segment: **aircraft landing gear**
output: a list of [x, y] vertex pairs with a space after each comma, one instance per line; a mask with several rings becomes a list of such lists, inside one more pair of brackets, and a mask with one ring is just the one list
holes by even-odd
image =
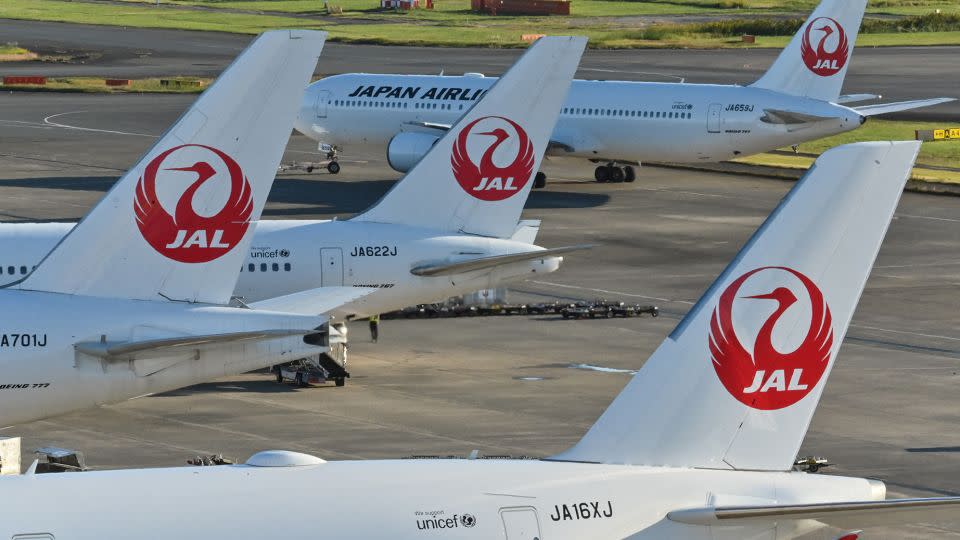
[[326, 168], [330, 174], [339, 174], [341, 167], [338, 162], [338, 147], [336, 146], [320, 143], [318, 146], [318, 150], [322, 152], [326, 152], [326, 157], [328, 161]]
[[547, 183], [547, 178], [544, 172], [538, 172], [535, 177], [533, 185], [533, 189], [540, 189], [545, 188]]
[[612, 163], [604, 166], [598, 166], [595, 170], [595, 180], [600, 183], [611, 182], [609, 183], [634, 182], [636, 179], [636, 173], [633, 166], [620, 167]]

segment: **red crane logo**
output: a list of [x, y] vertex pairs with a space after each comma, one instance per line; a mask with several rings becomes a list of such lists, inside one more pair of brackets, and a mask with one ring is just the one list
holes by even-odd
[[[820, 381], [829, 363], [834, 339], [831, 312], [819, 288], [807, 277], [798, 271], [784, 267], [764, 267], [747, 272], [728, 286], [721, 295], [718, 305], [713, 314], [710, 327], [709, 346], [713, 366], [721, 382], [732, 396], [749, 407], [761, 410], [778, 410], [795, 404], [807, 395]], [[735, 333], [733, 319], [733, 304], [741, 287], [747, 279], [762, 271], [787, 271], [799, 280], [810, 302], [811, 320], [804, 340], [793, 352], [783, 353], [774, 346], [774, 330], [781, 318], [799, 299], [791, 289], [783, 286], [777, 287], [769, 293], [738, 298], [754, 301], [774, 301], [778, 306], [760, 328], [751, 353], [743, 346]]]
[[[250, 183], [235, 160], [220, 150], [205, 145], [187, 144], [166, 150], [150, 161], [137, 184], [134, 209], [138, 226], [144, 238], [156, 251], [169, 258], [183, 263], [202, 263], [214, 260], [229, 252], [244, 236], [249, 226], [253, 205]], [[199, 190], [205, 188], [200, 200], [209, 201], [217, 195], [204, 185], [212, 179], [219, 177], [219, 173], [227, 173], [230, 191], [222, 208], [214, 215], [204, 216], [197, 213], [193, 207]], [[161, 204], [157, 194], [158, 175], [162, 185], [191, 182], [179, 197], [172, 216]], [[162, 166], [166, 163], [185, 166]]]
[[[535, 158], [533, 145], [524, 129], [519, 125], [508, 118], [496, 116], [487, 116], [475, 120], [467, 125], [458, 135], [452, 150], [451, 163], [454, 176], [464, 191], [481, 200], [488, 201], [498, 201], [507, 199], [522, 191], [534, 172]], [[477, 142], [487, 144], [478, 165], [471, 160], [468, 150], [468, 140], [472, 138]], [[504, 167], [497, 164], [511, 159]], [[484, 131], [479, 131], [478, 125], [482, 122]], [[510, 147], [516, 148], [516, 153], [509, 152]], [[504, 150], [513, 155], [503, 156]], [[482, 137], [487, 140], [479, 141], [477, 137]]]
[[[827, 17], [820, 17], [811, 22], [805, 30], [801, 46], [801, 54], [804, 62], [811, 71], [819, 76], [826, 77], [834, 75], [841, 71], [848, 61], [850, 45], [846, 33], [841, 25], [834, 19]], [[817, 46], [813, 48], [811, 34], [814, 30], [822, 34]], [[828, 51], [827, 46], [835, 43], [833, 48]]]

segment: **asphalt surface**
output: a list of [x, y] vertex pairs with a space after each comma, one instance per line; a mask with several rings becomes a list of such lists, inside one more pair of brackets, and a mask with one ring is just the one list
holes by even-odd
[[[246, 374], [169, 393], [2, 430], [0, 434], [24, 436], [25, 461], [34, 447], [53, 445], [82, 450], [96, 468], [177, 466], [192, 456], [219, 453], [242, 460], [259, 449], [282, 448], [307, 452], [329, 459], [359, 459], [430, 455], [466, 455], [475, 448], [486, 454], [546, 456], [574, 444], [662, 340], [793, 184], [780, 181], [644, 167], [635, 184], [603, 185], [583, 181], [592, 171], [578, 162], [549, 163], [550, 187], [532, 194], [524, 217], [545, 219], [539, 242], [546, 246], [599, 243], [591, 253], [570, 255], [559, 272], [513, 286], [509, 295], [517, 301], [607, 298], [660, 305], [662, 317], [575, 322], [553, 317], [484, 318], [382, 322], [380, 343], [370, 344], [364, 324], [352, 325], [351, 370], [354, 376], [343, 389], [330, 386], [303, 389], [276, 384], [269, 375]], [[884, 479], [892, 496], [960, 495], [960, 408], [958, 402], [960, 335], [955, 318], [960, 291], [960, 198], [905, 194], [801, 452], [825, 456], [837, 464], [834, 473]], [[0, 96], [0, 220], [76, 219], [84, 214], [192, 100], [187, 96], [11, 94]], [[286, 218], [350, 216], [377, 200], [397, 177], [377, 153], [346, 159], [342, 174], [283, 174], [274, 185], [266, 216]], [[873, 531], [876, 538], [960, 538], [960, 522]], [[303, 137], [294, 136], [286, 160], [310, 159], [312, 144]]]
[[[58, 23], [0, 20], [0, 38], [44, 54], [84, 55], [83, 63], [51, 63], [31, 62], [1, 65], [0, 75], [97, 76], [132, 78], [162, 75], [216, 76], [254, 36], [222, 33], [76, 25]], [[780, 52], [772, 49], [730, 50], [661, 50], [587, 51], [577, 77], [590, 79], [668, 81], [684, 80], [692, 83], [749, 84], [758, 79]], [[937, 97], [960, 97], [960, 71], [957, 67], [958, 47], [895, 47], [856, 50], [844, 89], [845, 93], [869, 93], [882, 95], [884, 100], [895, 101]], [[448, 73], [480, 72], [498, 76], [507, 69], [522, 51], [516, 50], [349, 45], [331, 43], [326, 45], [317, 70], [318, 74], [327, 75], [350, 72], [389, 73]], [[935, 107], [894, 115], [889, 118], [947, 121], [960, 121], [960, 101]]]

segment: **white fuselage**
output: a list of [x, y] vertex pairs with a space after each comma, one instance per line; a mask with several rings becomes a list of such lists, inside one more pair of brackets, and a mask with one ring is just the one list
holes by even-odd
[[[574, 80], [551, 139], [550, 155], [630, 162], [658, 161], [683, 162], [714, 162], [759, 153], [855, 129], [862, 124], [863, 117], [848, 107], [753, 87], [718, 85]], [[421, 127], [425, 122], [451, 126], [498, 79], [478, 76], [445, 76], [346, 74], [325, 78], [308, 86], [296, 126], [298, 131], [322, 143], [343, 147], [358, 145], [385, 146], [400, 131], [421, 131], [441, 136], [442, 130]], [[792, 125], [771, 123], [762, 119], [768, 109], [833, 119]]]
[[[235, 290], [235, 295], [252, 302], [321, 287], [374, 287], [380, 289], [329, 314], [339, 317], [375, 315], [417, 304], [445, 300], [449, 297], [494, 287], [502, 283], [556, 270], [562, 258], [551, 257], [447, 276], [413, 276], [410, 269], [425, 263], [449, 262], [528, 251], [539, 248], [523, 242], [450, 233], [397, 225], [348, 221], [282, 221], [259, 221]], [[0, 253], [6, 254], [0, 262], [0, 285], [22, 279], [56, 244], [74, 225], [70, 223], [20, 224], [0, 224]]]
[[615, 539], [704, 540], [744, 538], [791, 539], [819, 528], [817, 522], [784, 523], [778, 526], [767, 523], [725, 530], [673, 522], [666, 517], [670, 511], [714, 505], [810, 503], [884, 499], [883, 483], [861, 479], [794, 473], [769, 473], [566, 463], [529, 460], [404, 460], [400, 461], [348, 461], [289, 467], [234, 466], [97, 472], [0, 478], [0, 538], [15, 538], [21, 533], [50, 534], [58, 540], [100, 540], [104, 538], [203, 538], [207, 540], [312, 539], [418, 539], [429, 538], [501, 540], [611, 540]]
[[144, 395], [171, 390], [316, 354], [323, 349], [305, 344], [302, 336], [227, 345], [214, 348], [138, 355], [135, 359], [117, 358], [108, 360], [76, 350], [75, 345], [84, 343], [123, 342], [264, 330], [310, 330], [322, 324], [322, 318], [178, 302], [113, 299], [9, 289], [0, 291], [0, 405], [0, 426], [7, 426]]

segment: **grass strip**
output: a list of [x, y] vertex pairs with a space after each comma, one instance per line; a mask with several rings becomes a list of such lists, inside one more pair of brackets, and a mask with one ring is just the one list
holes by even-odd
[[[815, 158], [809, 155], [819, 155], [829, 149], [840, 145], [858, 142], [892, 140], [915, 140], [915, 131], [942, 128], [959, 127], [948, 123], [892, 121], [872, 119], [859, 129], [846, 133], [798, 145], [798, 151], [805, 155], [763, 154], [734, 160], [733, 162], [790, 169], [806, 169], [812, 164]], [[920, 181], [960, 184], [960, 171], [956, 170], [960, 165], [960, 141], [938, 141], [924, 143], [917, 161], [918, 165], [932, 167], [949, 167], [955, 170], [938, 170], [922, 167], [914, 168], [913, 179]], [[782, 149], [787, 152], [792, 149]]]
[[[0, 90], [9, 91], [60, 92], [95, 93], [153, 93], [194, 94], [202, 92], [213, 80], [208, 78], [181, 78], [177, 77], [136, 79], [132, 80], [129, 86], [107, 86], [103, 78], [79, 77], [60, 77], [56, 78], [48, 78], [46, 85], [6, 85], [0, 84]], [[161, 80], [169, 81], [169, 84], [162, 84]], [[196, 80], [200, 82], [199, 86], [195, 85]]]
[[[436, 9], [407, 12], [379, 11], [374, 0], [332, 0], [333, 5], [344, 4], [345, 15], [320, 18], [296, 18], [297, 10], [323, 11], [321, 0], [307, 4], [303, 0], [251, 1], [211, 1], [193, 0], [186, 3], [213, 8], [205, 10], [191, 10], [157, 7], [142, 3], [119, 5], [53, 0], [1, 0], [0, 17], [4, 18], [139, 27], [253, 33], [275, 28], [310, 28], [330, 31], [330, 41], [395, 45], [506, 47], [527, 47], [520, 35], [534, 33], [587, 35], [593, 48], [782, 48], [800, 22], [770, 18], [689, 24], [658, 24], [636, 29], [638, 23], [598, 15], [628, 9], [617, 16], [625, 15], [636, 6], [650, 6], [664, 12], [679, 8], [706, 11], [731, 8], [716, 7], [725, 2], [676, 1], [672, 2], [615, 2], [608, 0], [574, 0], [574, 17], [490, 17], [469, 12], [467, 0], [436, 0]], [[861, 34], [858, 46], [925, 45], [960, 45], [960, 8], [950, 3], [942, 15], [917, 15], [898, 20], [868, 21], [878, 33]], [[281, 11], [289, 8], [291, 16], [228, 12], [216, 6]], [[759, 35], [756, 46], [742, 43], [739, 37], [744, 33]], [[921, 2], [923, 9], [940, 4], [926, 0], [903, 1], [901, 8]], [[770, 2], [745, 2], [750, 9], [774, 9]], [[807, 8], [806, 4], [787, 1], [780, 9]], [[344, 20], [352, 17], [368, 19], [364, 22]]]

